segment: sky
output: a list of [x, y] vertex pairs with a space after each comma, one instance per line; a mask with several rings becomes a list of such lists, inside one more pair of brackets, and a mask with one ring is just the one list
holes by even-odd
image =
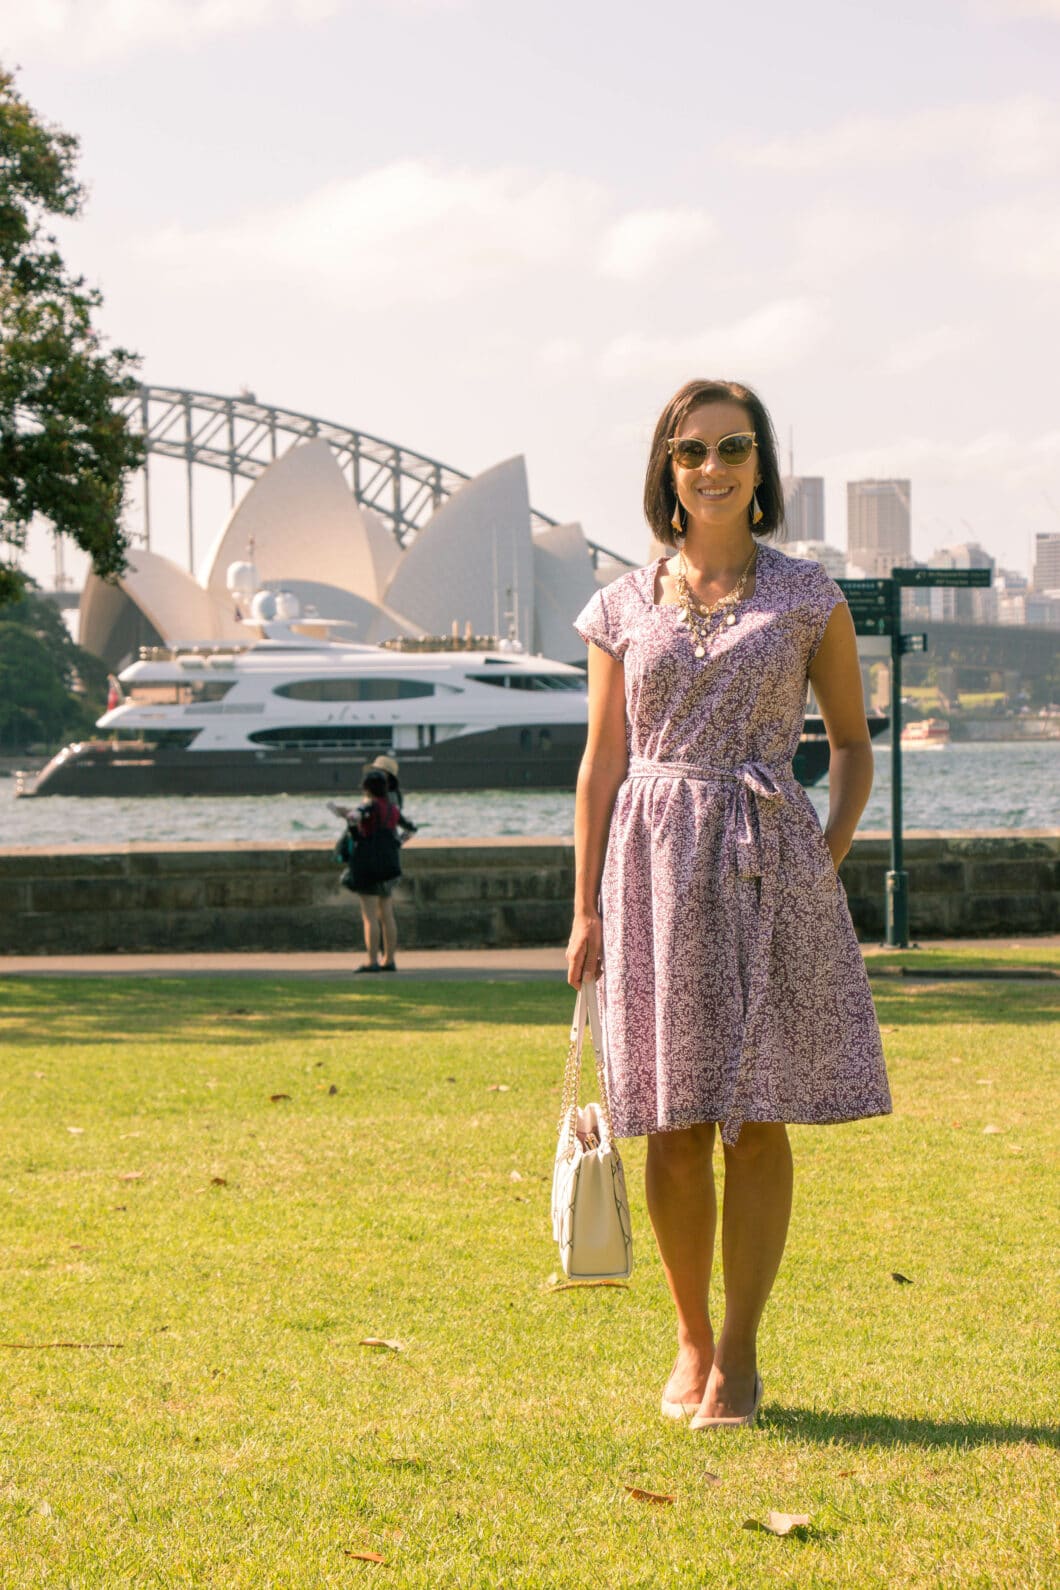
[[[83, 218], [58, 228], [66, 258], [105, 294], [101, 323], [109, 339], [140, 354], [143, 380], [259, 399], [370, 431], [473, 474], [517, 452], [526, 455], [533, 506], [640, 562], [649, 548], [640, 504], [648, 438], [670, 392], [693, 375], [744, 380], [760, 390], [798, 473], [825, 475], [827, 539], [846, 546], [846, 480], [875, 476], [910, 477], [914, 555], [976, 539], [1006, 567], [1028, 572], [1034, 533], [1060, 529], [1060, 412], [1054, 375], [1060, 341], [1060, 0], [761, 0], [754, 6], [672, 0], [667, 6], [612, 0], [33, 0], [0, 0], [0, 57], [40, 115], [78, 135], [88, 200]], [[166, 514], [155, 508], [155, 550], [185, 556], [177, 496]], [[50, 584], [50, 543], [36, 534], [29, 567]]]

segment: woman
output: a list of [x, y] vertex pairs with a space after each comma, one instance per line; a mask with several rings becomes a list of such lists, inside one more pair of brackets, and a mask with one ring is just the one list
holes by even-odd
[[[359, 973], [382, 972], [396, 972], [395, 954], [397, 942], [396, 923], [392, 898], [393, 889], [399, 880], [395, 878], [379, 886], [379, 892], [368, 893], [359, 890], [368, 962], [357, 969]], [[377, 776], [373, 784], [373, 798], [383, 798], [396, 809], [396, 818], [387, 810], [384, 823], [389, 832], [401, 828], [401, 842], [417, 832], [417, 825], [403, 814], [403, 798], [399, 782], [399, 763], [391, 757], [379, 755], [366, 768], [364, 790], [368, 792], [367, 776], [374, 774], [383, 776], [381, 785]], [[359, 825], [366, 808], [352, 808], [328, 801], [328, 810]], [[385, 959], [379, 961], [380, 951]]]
[[[396, 924], [392, 895], [400, 876], [400, 842], [396, 834], [401, 818], [400, 807], [389, 797], [386, 770], [370, 766], [364, 777], [363, 790], [368, 799], [354, 810], [329, 802], [328, 809], [347, 818], [353, 842], [349, 870], [361, 907], [367, 962], [357, 968], [357, 974], [396, 972]], [[392, 869], [391, 876], [381, 876]]]
[[[754, 538], [772, 533], [784, 517], [775, 435], [758, 395], [736, 382], [693, 381], [673, 395], [655, 429], [645, 487], [645, 512], [656, 538], [674, 553], [617, 580], [594, 596], [575, 623], [589, 647], [589, 727], [577, 788], [575, 914], [567, 956], [571, 985], [603, 975], [611, 1111], [617, 1136], [647, 1135], [647, 1203], [677, 1315], [677, 1360], [662, 1397], [663, 1412], [700, 1428], [753, 1422], [763, 1393], [756, 1355], [757, 1329], [783, 1254], [791, 1206], [792, 1164], [785, 1122], [824, 1123], [889, 1113], [890, 1097], [868, 980], [837, 873], [871, 789], [873, 767], [852, 621], [839, 588], [817, 564], [789, 558]], [[791, 767], [803, 721], [808, 680], [814, 688], [831, 746], [829, 813], [824, 832]], [[717, 1217], [711, 1155], [719, 1126], [726, 1163], [722, 1234], [726, 1303], [724, 1327], [715, 1341], [708, 1304]]]

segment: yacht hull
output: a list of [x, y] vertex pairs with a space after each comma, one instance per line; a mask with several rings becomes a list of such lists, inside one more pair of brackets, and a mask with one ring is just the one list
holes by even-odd
[[[350, 793], [359, 790], [365, 767], [378, 751], [371, 749], [301, 749], [292, 747], [247, 751], [202, 751], [100, 741], [67, 748], [42, 770], [34, 786], [23, 789], [23, 797], [63, 796], [72, 797], [211, 796]], [[403, 786], [410, 791], [464, 792], [496, 789], [573, 790], [585, 741], [584, 724], [508, 727], [465, 735], [421, 749], [377, 748], [399, 758]], [[828, 741], [809, 734], [802, 739], [794, 763], [795, 776], [805, 785], [813, 785], [827, 773]]]

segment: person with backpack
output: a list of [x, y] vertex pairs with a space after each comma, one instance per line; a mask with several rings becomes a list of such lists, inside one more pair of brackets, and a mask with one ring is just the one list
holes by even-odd
[[336, 847], [336, 858], [344, 864], [341, 883], [359, 896], [368, 961], [357, 968], [357, 973], [396, 972], [396, 924], [392, 895], [401, 873], [399, 826], [401, 817], [400, 808], [388, 793], [386, 771], [372, 766], [366, 773], [362, 789], [367, 799], [353, 810], [328, 802], [330, 810], [346, 818], [347, 826]]

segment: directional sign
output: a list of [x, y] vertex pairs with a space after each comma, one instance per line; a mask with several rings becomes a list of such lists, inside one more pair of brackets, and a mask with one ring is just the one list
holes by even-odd
[[842, 590], [849, 606], [857, 635], [870, 636], [890, 635], [895, 631], [899, 617], [898, 590], [892, 579], [845, 579], [837, 582]]
[[928, 649], [928, 637], [926, 633], [907, 633], [900, 636], [901, 653], [905, 654], [914, 653], [925, 653]]
[[992, 583], [992, 571], [988, 569], [894, 568], [891, 575], [897, 585], [919, 587], [989, 587]]

